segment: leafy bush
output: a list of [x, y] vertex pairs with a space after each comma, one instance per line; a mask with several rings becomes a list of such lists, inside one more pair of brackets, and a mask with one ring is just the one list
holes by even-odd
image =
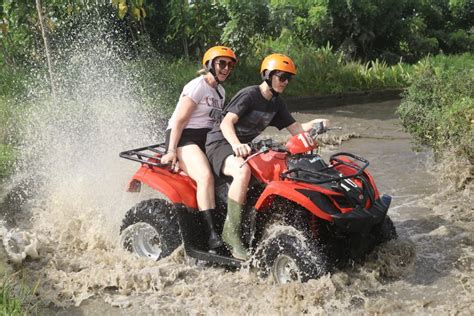
[[410, 85], [404, 95], [398, 112], [405, 128], [422, 144], [430, 145], [438, 152], [454, 147], [458, 154], [465, 155], [472, 160], [474, 154], [474, 57], [470, 54], [449, 57], [441, 55], [436, 57], [426, 58], [415, 66]]

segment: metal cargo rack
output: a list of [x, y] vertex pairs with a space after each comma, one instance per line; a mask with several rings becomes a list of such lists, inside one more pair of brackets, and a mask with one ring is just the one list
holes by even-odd
[[166, 153], [165, 143], [159, 143], [161, 144], [152, 145], [138, 148], [125, 151], [120, 153], [119, 156], [123, 158], [138, 162], [151, 166], [160, 167], [164, 167], [169, 164], [164, 164], [160, 163], [161, 159], [160, 157]]

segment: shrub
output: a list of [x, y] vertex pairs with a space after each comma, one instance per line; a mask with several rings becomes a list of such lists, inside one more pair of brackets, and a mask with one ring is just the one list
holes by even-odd
[[441, 152], [449, 148], [454, 148], [457, 153], [466, 156], [472, 160], [474, 156], [474, 71], [474, 58], [470, 53], [458, 56], [441, 56], [426, 58], [418, 63], [415, 67], [410, 86], [406, 91], [398, 111], [404, 126], [419, 142], [433, 147], [436, 152]]

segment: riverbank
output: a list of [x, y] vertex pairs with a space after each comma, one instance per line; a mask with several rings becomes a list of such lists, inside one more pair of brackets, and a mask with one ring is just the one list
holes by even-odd
[[382, 90], [362, 91], [340, 93], [327, 95], [317, 96], [293, 97], [284, 97], [285, 100], [290, 111], [312, 111], [321, 109], [354, 104], [361, 104], [382, 102], [394, 100], [400, 100], [402, 97], [403, 89], [386, 89]]

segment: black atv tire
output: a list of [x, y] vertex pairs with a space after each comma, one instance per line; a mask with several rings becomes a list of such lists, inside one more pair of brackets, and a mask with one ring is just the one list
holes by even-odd
[[150, 199], [138, 203], [127, 212], [120, 228], [121, 242], [124, 248], [140, 257], [147, 257], [154, 260], [158, 260], [170, 255], [175, 249], [181, 245], [182, 241], [175, 207], [170, 203], [161, 199]]
[[398, 237], [398, 233], [397, 235], [396, 229], [391, 218], [387, 215], [381, 223], [377, 225], [372, 229], [371, 233], [374, 239], [375, 245], [378, 245], [389, 241], [393, 239], [397, 239]]
[[257, 265], [260, 269], [260, 274], [265, 277], [271, 273], [274, 281], [278, 284], [293, 282], [306, 282], [311, 279], [316, 279], [329, 272], [330, 268], [328, 258], [317, 243], [313, 240], [306, 238], [302, 234], [291, 227], [286, 231], [264, 241], [256, 253]]

